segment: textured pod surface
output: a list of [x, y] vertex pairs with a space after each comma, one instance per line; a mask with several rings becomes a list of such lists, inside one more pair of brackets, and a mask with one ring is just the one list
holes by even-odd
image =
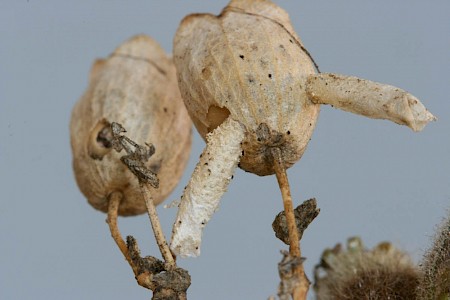
[[85, 93], [73, 109], [70, 127], [73, 158], [73, 166], [78, 186], [93, 207], [106, 212], [108, 204], [107, 196], [114, 191], [123, 192], [124, 198], [119, 209], [120, 215], [134, 215], [144, 213], [146, 210], [137, 179], [119, 159], [125, 153], [118, 153], [111, 148], [111, 133], [109, 127], [110, 122], [118, 122], [128, 130], [127, 136], [138, 143], [152, 143], [157, 150], [148, 163], [148, 167], [159, 175], [160, 185], [153, 196], [155, 204], [162, 202], [177, 184], [187, 162], [191, 144], [191, 123], [177, 87], [175, 67], [160, 46], [148, 36], [140, 35], [130, 39], [121, 45], [105, 60], [96, 60], [91, 71], [89, 85]]
[[[207, 146], [203, 152], [191, 178], [190, 184], [186, 188], [183, 194], [183, 198], [180, 204], [176, 220], [173, 227], [173, 233], [170, 247], [173, 253], [178, 256], [185, 257], [192, 257], [199, 256], [203, 229], [209, 221], [214, 213], [218, 208], [220, 199], [225, 192], [239, 161], [241, 151], [240, 144], [245, 136], [240, 123], [231, 119], [227, 119], [223, 124], [207, 135]], [[214, 156], [210, 155], [214, 152]]]
[[416, 97], [401, 89], [390, 85], [375, 82], [350, 76], [335, 74], [323, 74], [309, 75], [307, 83], [307, 93], [309, 97], [314, 103], [323, 104], [329, 104], [336, 108], [375, 119], [386, 119], [401, 125], [405, 125], [416, 131], [420, 131], [431, 121], [437, 120], [424, 106]]
[[242, 169], [260, 175], [274, 174], [269, 147], [280, 147], [286, 167], [290, 167], [301, 157], [312, 134], [319, 112], [319, 105], [311, 102], [306, 95], [306, 79], [308, 74], [315, 73], [313, 62], [292, 27], [287, 12], [268, 1], [263, 0], [251, 1], [233, 1], [217, 16], [206, 14], [196, 14], [188, 16], [181, 23], [174, 40], [174, 61], [177, 67], [180, 90], [194, 124], [203, 138], [220, 124], [229, 116], [243, 125], [247, 131], [242, 145], [243, 155], [239, 164]]

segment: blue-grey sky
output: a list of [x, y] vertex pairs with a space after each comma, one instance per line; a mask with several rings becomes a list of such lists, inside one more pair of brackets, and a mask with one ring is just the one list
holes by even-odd
[[[122, 42], [136, 34], [145, 33], [157, 40], [167, 52], [171, 52], [173, 35], [182, 17], [193, 12], [219, 13], [228, 1], [21, 1], [0, 1], [0, 174], [1, 184], [0, 211], [0, 299], [149, 299], [151, 293], [136, 284], [131, 270], [110, 237], [104, 214], [91, 208], [77, 188], [72, 171], [68, 124], [72, 107], [87, 87], [88, 72], [94, 59], [107, 56]], [[324, 106], [311, 142], [302, 160], [288, 171], [295, 204], [316, 196], [321, 213], [303, 236], [302, 249], [309, 278], [323, 250], [358, 234], [370, 248], [385, 239], [410, 252], [417, 262], [429, 243], [435, 226], [441, 219], [450, 205], [450, 105], [449, 101], [450, 35], [450, 1], [311, 1], [278, 1], [290, 14], [294, 27], [323, 72], [342, 73], [398, 86], [417, 96], [439, 119], [419, 133], [387, 121], [369, 119]], [[287, 248], [274, 237], [271, 227], [272, 219], [283, 208], [275, 176], [261, 177], [238, 170], [218, 211], [206, 228], [200, 258], [178, 261], [192, 275], [192, 284], [188, 292], [189, 299], [265, 299], [276, 292], [278, 283], [277, 264], [281, 258], [279, 250]], [[133, 234], [138, 240], [144, 255], [159, 255], [147, 216], [119, 219], [122, 235]], [[190, 162], [179, 185], [166, 202], [177, 199], [188, 180], [205, 142], [195, 134]], [[164, 230], [168, 236], [177, 210], [158, 207]]]

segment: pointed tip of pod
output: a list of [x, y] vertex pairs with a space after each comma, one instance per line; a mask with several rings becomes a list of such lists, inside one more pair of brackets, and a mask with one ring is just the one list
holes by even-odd
[[429, 112], [419, 100], [414, 96], [408, 93], [406, 97], [412, 114], [412, 118], [407, 124], [413, 131], [417, 132], [422, 130], [430, 122], [438, 120], [433, 114]]

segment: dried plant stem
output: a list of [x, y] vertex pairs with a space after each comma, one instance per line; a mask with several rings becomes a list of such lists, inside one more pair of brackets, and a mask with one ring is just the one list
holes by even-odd
[[162, 255], [166, 263], [167, 263], [171, 266], [175, 266], [175, 261], [173, 256], [170, 250], [161, 227], [160, 223], [153, 200], [150, 189], [149, 185], [146, 183], [141, 181], [139, 182], [142, 193], [144, 197], [148, 213], [156, 241]]
[[106, 222], [108, 223], [112, 237], [131, 267], [135, 275], [137, 275], [137, 270], [129, 255], [128, 248], [124, 240], [123, 240], [117, 224], [119, 205], [123, 198], [122, 192], [112, 192], [109, 196], [109, 200], [107, 218]]
[[[281, 154], [281, 150], [278, 148], [272, 148], [271, 152], [273, 157], [274, 168], [277, 179], [282, 195], [288, 230], [290, 243], [290, 247], [289, 251], [291, 256], [295, 258], [301, 256], [300, 242], [296, 224], [295, 217], [289, 183]], [[294, 300], [305, 300], [306, 298], [309, 287], [309, 281], [304, 272], [303, 264], [298, 264], [294, 273], [298, 276], [298, 285], [292, 290], [292, 296]]]

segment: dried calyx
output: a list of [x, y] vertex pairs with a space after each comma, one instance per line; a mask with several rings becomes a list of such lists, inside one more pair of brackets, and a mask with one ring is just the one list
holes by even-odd
[[[326, 73], [316, 73], [315, 63], [292, 27], [287, 13], [276, 5], [266, 0], [232, 0], [220, 15], [202, 14], [189, 15], [181, 22], [174, 39], [174, 57], [181, 94], [196, 128], [207, 143], [200, 160], [183, 195], [177, 219], [173, 229], [172, 249], [178, 256], [196, 256], [200, 254], [201, 231], [216, 210], [237, 165], [246, 171], [262, 176], [276, 173], [274, 153], [279, 153], [280, 157], [277, 177], [301, 158], [312, 135], [319, 113], [320, 104], [329, 104], [341, 109], [376, 119], [386, 119], [418, 131], [435, 118], [416, 98], [405, 91], [395, 87], [349, 76]], [[208, 166], [213, 159], [216, 167], [215, 172]], [[208, 189], [206, 197], [200, 197], [201, 191]]]
[[[107, 221], [113, 238], [131, 267], [138, 282], [142, 286], [153, 290], [153, 299], [186, 299], [186, 291], [191, 281], [187, 272], [177, 267], [163, 234], [156, 212], [155, 206], [164, 200], [178, 182], [187, 162], [191, 144], [191, 122], [181, 98], [177, 85], [174, 65], [157, 43], [147, 36], [140, 35], [133, 38], [118, 47], [108, 59], [96, 61], [92, 69], [88, 89], [73, 109], [70, 127], [74, 170], [78, 185], [90, 204], [95, 208], [107, 212]], [[129, 237], [127, 245], [121, 236], [117, 222], [118, 215], [135, 215], [148, 212], [156, 240], [165, 263], [151, 257], [141, 258], [135, 240]], [[147, 141], [153, 144], [139, 144]], [[125, 128], [129, 131], [125, 137]]]
[[191, 144], [191, 123], [178, 89], [175, 67], [159, 45], [149, 37], [141, 35], [132, 38], [121, 45], [106, 59], [97, 60], [92, 67], [88, 88], [73, 109], [70, 126], [73, 157], [73, 167], [79, 188], [93, 207], [105, 212], [108, 208], [108, 196], [115, 191], [123, 194], [118, 213], [125, 216], [141, 214], [147, 211], [138, 182], [133, 175], [120, 160], [120, 154], [112, 150], [113, 133], [110, 126], [113, 121], [120, 123], [129, 131], [130, 139], [140, 142], [151, 141], [158, 150], [145, 164], [146, 169], [158, 174], [160, 181], [159, 188], [154, 191], [153, 198], [156, 205], [162, 202], [177, 184], [187, 163]]

